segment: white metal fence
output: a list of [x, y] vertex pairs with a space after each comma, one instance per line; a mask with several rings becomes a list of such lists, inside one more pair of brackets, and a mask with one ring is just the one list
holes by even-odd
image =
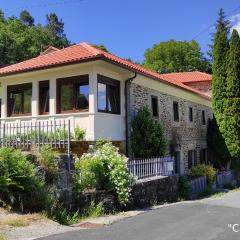
[[62, 148], [67, 150], [68, 156], [70, 160], [70, 141], [71, 137], [70, 126], [70, 120], [61, 120], [57, 121], [55, 120], [53, 121], [38, 121], [34, 122], [30, 121], [29, 122], [11, 123], [0, 123], [0, 147], [11, 147], [25, 150], [29, 150], [33, 147], [40, 147], [47, 144], [52, 146], [54, 148], [58, 149]]
[[188, 194], [193, 195], [198, 195], [200, 193], [204, 192], [207, 186], [206, 178], [205, 176], [203, 177], [199, 177], [201, 178], [194, 179], [189, 182], [190, 188], [190, 193]]
[[218, 173], [216, 176], [216, 186], [220, 188], [224, 187], [224, 185], [228, 183], [232, 183], [232, 182], [234, 179], [234, 171], [223, 171], [225, 172]]
[[128, 167], [129, 173], [130, 173], [135, 176], [139, 179], [147, 178], [157, 176], [166, 176], [173, 175], [174, 173], [174, 157], [168, 156], [166, 157], [157, 157], [142, 159], [132, 159], [128, 161]]

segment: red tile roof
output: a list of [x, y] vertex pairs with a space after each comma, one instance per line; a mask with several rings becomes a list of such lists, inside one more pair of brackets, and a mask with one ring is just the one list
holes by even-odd
[[15, 64], [5, 67], [0, 69], [0, 77], [24, 72], [39, 70], [54, 67], [86, 61], [101, 59], [121, 66], [130, 70], [150, 77], [164, 82], [181, 88], [195, 93], [205, 98], [210, 99], [210, 96], [202, 92], [185, 85], [180, 81], [174, 81], [171, 76], [167, 76], [167, 74], [162, 74], [162, 75], [126, 60], [92, 46], [92, 45], [85, 43], [75, 45], [43, 55]]
[[213, 75], [202, 72], [196, 71], [192, 71], [194, 72], [183, 72], [175, 73], [161, 74], [161, 75], [164, 79], [165, 77], [170, 80], [175, 81], [179, 81], [183, 83], [187, 83], [198, 82], [212, 81], [212, 76]]

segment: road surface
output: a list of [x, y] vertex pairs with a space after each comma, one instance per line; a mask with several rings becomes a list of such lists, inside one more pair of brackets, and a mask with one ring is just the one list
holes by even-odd
[[149, 211], [131, 218], [126, 219], [109, 226], [100, 229], [75, 231], [43, 238], [40, 240], [123, 240], [240, 240], [240, 192], [233, 192], [235, 193], [230, 193], [223, 197], [192, 202], [191, 203], [185, 202]]

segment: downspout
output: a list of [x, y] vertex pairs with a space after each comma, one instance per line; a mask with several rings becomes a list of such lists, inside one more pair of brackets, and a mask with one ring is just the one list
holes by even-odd
[[136, 72], [135, 72], [133, 77], [131, 77], [126, 80], [125, 81], [125, 120], [126, 134], [125, 132], [126, 136], [126, 155], [129, 156], [129, 146], [128, 148], [129, 140], [129, 134], [128, 117], [128, 91], [127, 91], [129, 86], [129, 92], [130, 90], [130, 86], [133, 80], [136, 78], [137, 74]]

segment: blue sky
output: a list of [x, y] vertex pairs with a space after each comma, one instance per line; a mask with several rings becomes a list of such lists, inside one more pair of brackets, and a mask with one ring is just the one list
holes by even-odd
[[[217, 13], [220, 7], [223, 7], [225, 11], [233, 21], [233, 23], [240, 31], [240, 2], [236, 0], [143, 0], [61, 0], [0, 0], [0, 6], [7, 16], [13, 15], [18, 16], [22, 9], [27, 9], [34, 17], [36, 23], [45, 23], [45, 14], [52, 12], [56, 12], [59, 17], [65, 22], [65, 32], [70, 40], [76, 44], [83, 41], [93, 43], [104, 43], [109, 50], [113, 53], [124, 58], [130, 58], [136, 61], [143, 61], [144, 51], [155, 43], [173, 38], [177, 40], [192, 40], [199, 32], [204, 31], [195, 39], [200, 43], [203, 53], [207, 51], [210, 40], [210, 33], [214, 29], [208, 27], [216, 22]], [[56, 4], [64, 2], [66, 4]], [[238, 9], [233, 12], [237, 7]]]

